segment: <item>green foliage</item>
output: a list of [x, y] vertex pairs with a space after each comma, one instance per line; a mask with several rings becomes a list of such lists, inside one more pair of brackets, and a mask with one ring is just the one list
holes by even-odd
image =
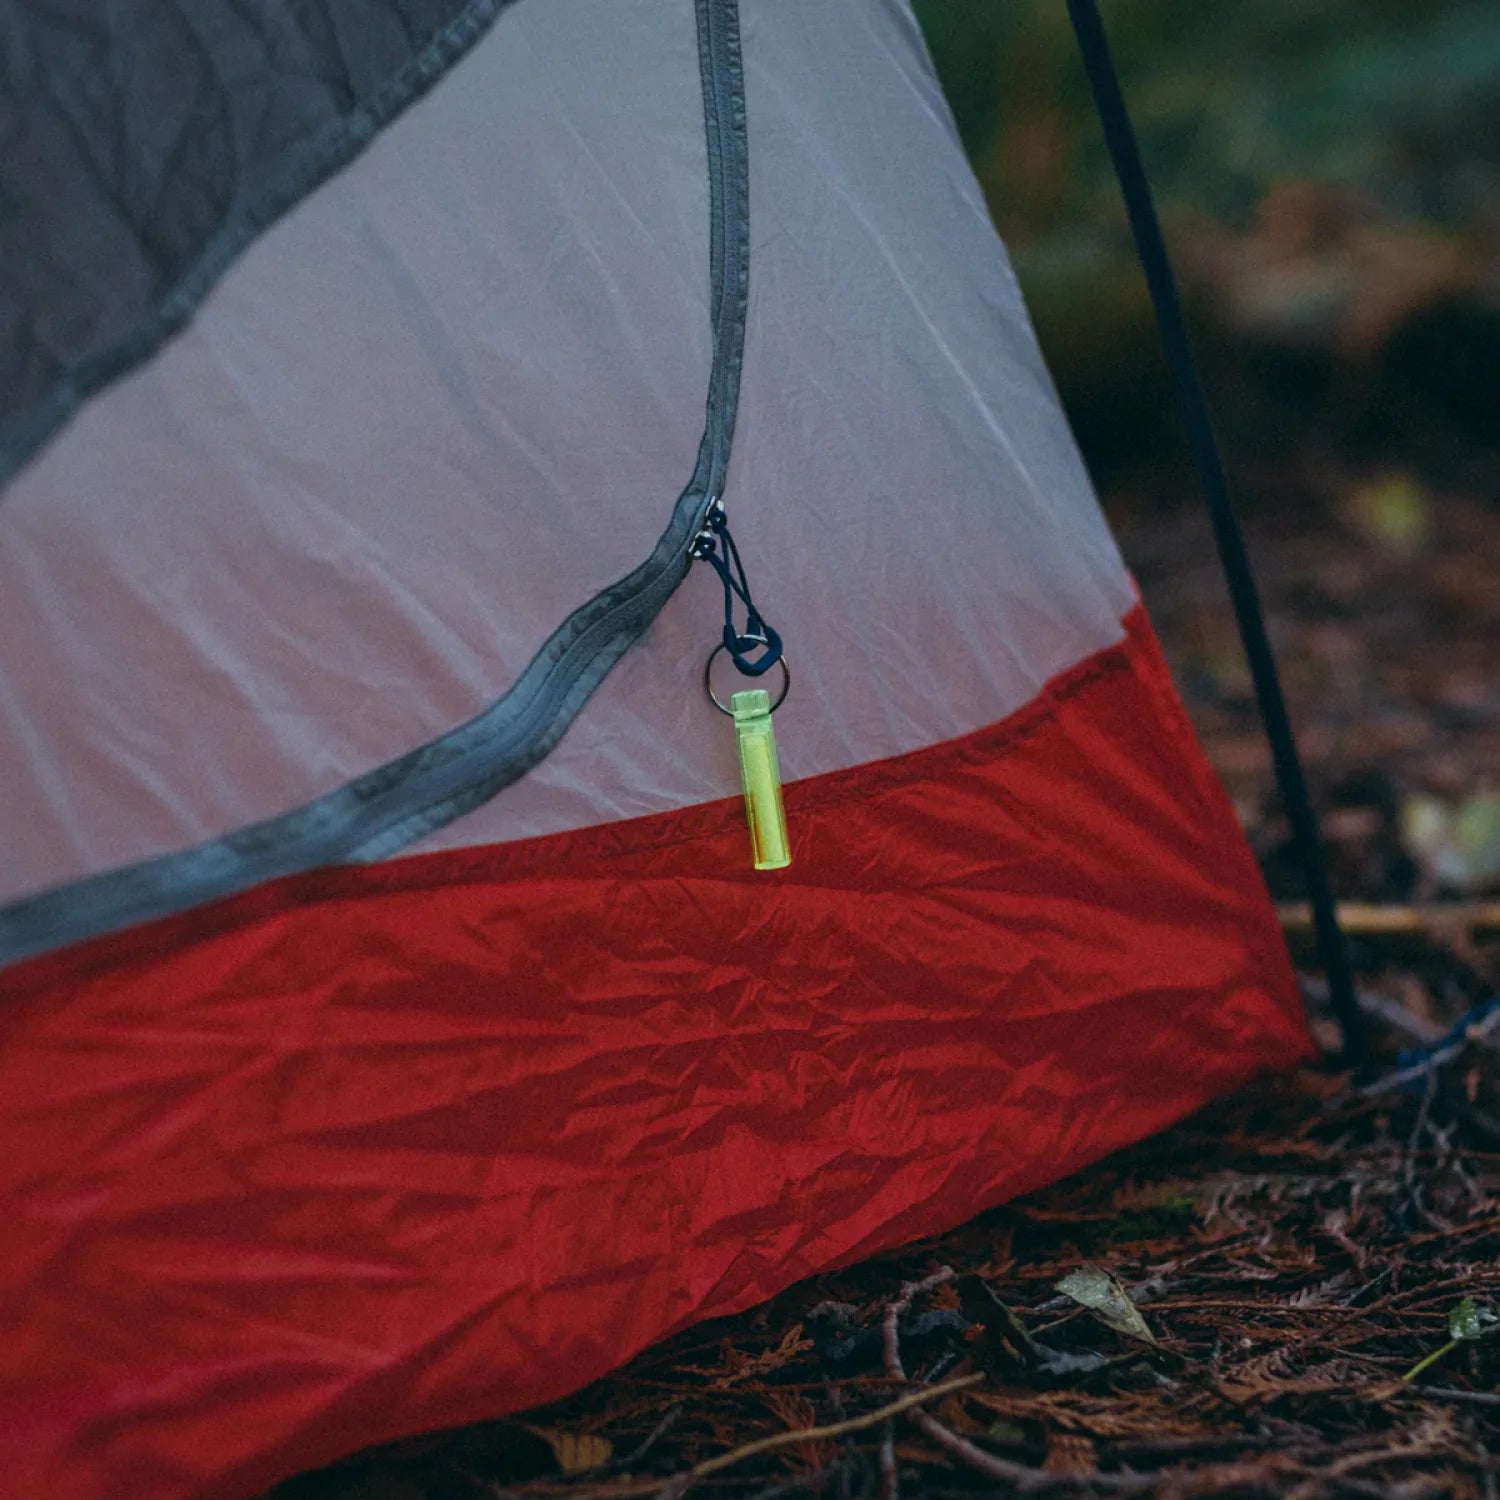
[[[1500, 5], [1484, 0], [1259, 0], [1253, 5], [1206, 7], [1198, 0], [1105, 0], [1103, 11], [1146, 154], [1165, 200], [1232, 217], [1250, 208], [1271, 184], [1289, 177], [1339, 181], [1397, 200], [1413, 198], [1414, 162], [1435, 140], [1457, 145], [1487, 169], [1469, 174], [1471, 194], [1500, 180], [1500, 111]], [[1015, 242], [1097, 213], [1111, 200], [1107, 170], [1063, 0], [916, 0], [917, 10], [964, 140], [1002, 226]], [[1463, 214], [1479, 205], [1453, 202], [1438, 209]]]
[[1476, 1303], [1475, 1299], [1466, 1296], [1449, 1312], [1449, 1339], [1447, 1343], [1421, 1360], [1400, 1378], [1408, 1384], [1465, 1342], [1474, 1342], [1493, 1334], [1500, 1326], [1500, 1317], [1487, 1305]]
[[1479, 1304], [1471, 1297], [1466, 1297], [1450, 1311], [1449, 1328], [1451, 1338], [1456, 1341], [1474, 1341], [1492, 1332], [1500, 1322], [1492, 1308]]

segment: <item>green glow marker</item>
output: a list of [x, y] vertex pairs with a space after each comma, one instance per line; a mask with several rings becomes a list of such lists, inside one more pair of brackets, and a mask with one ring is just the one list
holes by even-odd
[[741, 773], [755, 866], [757, 870], [782, 869], [791, 863], [778, 763], [768, 694], [763, 688], [734, 693], [730, 701], [736, 728]]

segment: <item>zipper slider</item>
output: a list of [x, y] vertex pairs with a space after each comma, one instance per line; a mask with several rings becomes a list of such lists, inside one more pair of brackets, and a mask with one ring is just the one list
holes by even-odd
[[769, 694], [765, 689], [751, 689], [732, 694], [731, 703], [737, 738], [741, 776], [752, 843], [754, 869], [773, 870], [789, 867], [791, 860]]
[[727, 523], [726, 512], [721, 498], [715, 495], [709, 501], [703, 513], [698, 531], [694, 535], [688, 549], [689, 557], [695, 560], [707, 560], [716, 550], [718, 533], [722, 531]]

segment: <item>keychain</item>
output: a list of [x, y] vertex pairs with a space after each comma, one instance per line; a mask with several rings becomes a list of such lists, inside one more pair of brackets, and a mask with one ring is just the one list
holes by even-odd
[[710, 679], [713, 661], [724, 647], [719, 645], [710, 656], [705, 672], [705, 685], [715, 708], [734, 719], [741, 776], [752, 845], [754, 867], [759, 871], [786, 868], [791, 861], [772, 715], [785, 699], [790, 686], [790, 673], [782, 657], [783, 684], [774, 704], [765, 689], [747, 689], [732, 694], [728, 708], [714, 694]]
[[[695, 538], [691, 555], [713, 566], [725, 588], [725, 620], [723, 638], [710, 654], [704, 669], [704, 686], [713, 705], [735, 721], [740, 769], [755, 870], [773, 870], [787, 867], [791, 860], [772, 716], [785, 700], [790, 686], [790, 673], [779, 634], [766, 624], [751, 599], [743, 565], [728, 529], [723, 504], [715, 498], [706, 511], [704, 525]], [[773, 702], [767, 689], [753, 688], [733, 693], [728, 707], [714, 693], [712, 679], [713, 664], [721, 652], [726, 652], [742, 675], [755, 678], [779, 666], [782, 672], [781, 689]], [[747, 610], [746, 630], [737, 630], [732, 617], [736, 598]]]

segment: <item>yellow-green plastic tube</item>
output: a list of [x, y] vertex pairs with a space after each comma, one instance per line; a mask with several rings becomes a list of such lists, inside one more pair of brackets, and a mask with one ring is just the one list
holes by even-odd
[[752, 842], [754, 866], [757, 870], [782, 869], [791, 863], [780, 776], [768, 693], [762, 688], [735, 693], [730, 700], [736, 728], [741, 775]]

